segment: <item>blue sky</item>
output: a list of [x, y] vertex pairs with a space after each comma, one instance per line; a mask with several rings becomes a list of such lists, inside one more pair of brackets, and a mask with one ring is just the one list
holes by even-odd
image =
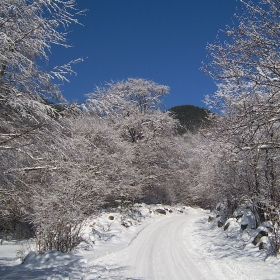
[[66, 49], [59, 47], [53, 48], [50, 58], [50, 64], [62, 64], [79, 57], [85, 57], [85, 61], [72, 67], [78, 74], [70, 77], [70, 83], [61, 87], [63, 95], [71, 102], [76, 100], [79, 104], [85, 100], [85, 94], [92, 92], [96, 86], [103, 85], [107, 82], [124, 80], [130, 77], [147, 79], [170, 87], [170, 94], [164, 101], [167, 108], [179, 105], [189, 104], [205, 108], [203, 101], [205, 95], [215, 92], [215, 85], [211, 78], [199, 71], [202, 61], [206, 60], [206, 42], [213, 42], [219, 30], [230, 24], [239, 2], [235, 0], [115, 0], [78, 0], [77, 9], [88, 9], [86, 16], [78, 18], [84, 26], [74, 25], [70, 26], [71, 32], [68, 36], [68, 43], [74, 47]]

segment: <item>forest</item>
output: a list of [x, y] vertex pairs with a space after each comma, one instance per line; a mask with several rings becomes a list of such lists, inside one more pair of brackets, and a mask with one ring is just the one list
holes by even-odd
[[209, 43], [206, 48], [208, 55], [201, 67], [202, 72], [211, 77], [217, 86], [217, 92], [204, 98], [209, 110], [200, 111], [199, 123], [178, 121], [179, 109], [165, 111], [163, 99], [170, 91], [168, 86], [140, 78], [130, 78], [96, 87], [83, 104], [68, 103], [62, 96], [58, 85], [53, 80], [68, 81], [68, 74], [74, 73], [73, 64], [82, 62], [80, 58], [47, 72], [42, 65], [47, 62], [53, 45], [67, 46], [66, 33], [60, 30], [78, 22], [79, 15], [85, 11], [75, 10], [75, 0], [28, 0], [1, 0], [0, 5], [0, 105], [0, 229], [2, 233], [13, 232], [15, 238], [35, 237], [39, 252], [55, 249], [64, 252], [71, 250], [80, 242], [80, 232], [83, 221], [93, 212], [101, 208], [116, 207], [128, 207], [137, 201], [151, 204], [162, 203], [172, 205], [179, 203], [210, 209], [214, 209], [218, 203], [224, 204], [224, 216], [229, 218], [238, 206], [245, 205], [251, 209], [258, 224], [267, 220], [273, 223], [275, 251], [280, 250], [279, 221], [279, 204], [280, 158], [279, 154], [280, 86], [280, 2], [276, 0], [261, 0], [256, 4], [250, 1], [240, 0], [243, 5], [242, 13], [236, 14], [232, 25], [219, 32], [214, 43]]

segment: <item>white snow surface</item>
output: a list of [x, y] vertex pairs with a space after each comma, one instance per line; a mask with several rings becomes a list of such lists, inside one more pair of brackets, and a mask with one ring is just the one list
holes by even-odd
[[[34, 252], [34, 241], [3, 241], [0, 247], [0, 279], [81, 279], [85, 280], [92, 279], [159, 279], [163, 280], [186, 279], [235, 279], [260, 279], [265, 280], [280, 279], [280, 266], [278, 257], [267, 257], [265, 250], [261, 250], [251, 243], [253, 237], [249, 231], [240, 231], [240, 224], [233, 220], [226, 231], [207, 221], [210, 212], [201, 209], [188, 207], [173, 207], [140, 205], [139, 210], [132, 214], [105, 213], [89, 218], [86, 222], [83, 233], [84, 241], [76, 249], [69, 253], [63, 253], [52, 251], [40, 254]], [[154, 210], [159, 208], [167, 210], [166, 215], [157, 214]], [[25, 261], [21, 263], [20, 257], [25, 257]]]

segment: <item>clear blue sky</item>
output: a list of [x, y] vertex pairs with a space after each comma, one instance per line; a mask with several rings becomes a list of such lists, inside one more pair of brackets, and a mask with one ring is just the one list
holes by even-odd
[[215, 91], [215, 86], [213, 80], [198, 70], [202, 61], [206, 60], [206, 42], [213, 42], [219, 30], [230, 24], [239, 2], [235, 0], [117, 0], [78, 0], [78, 9], [88, 9], [86, 16], [78, 18], [84, 26], [73, 25], [69, 28], [73, 31], [68, 36], [68, 42], [74, 46], [68, 49], [54, 47], [50, 59], [50, 64], [62, 64], [79, 57], [88, 58], [82, 63], [73, 66], [78, 75], [69, 77], [71, 82], [61, 87], [63, 95], [70, 101], [82, 102], [86, 99], [84, 95], [93, 91], [96, 85], [100, 86], [107, 82], [124, 80], [130, 77], [148, 79], [161, 84], [171, 86], [170, 94], [164, 101], [167, 108], [179, 105], [189, 104], [202, 107], [206, 107], [203, 102], [204, 96]]

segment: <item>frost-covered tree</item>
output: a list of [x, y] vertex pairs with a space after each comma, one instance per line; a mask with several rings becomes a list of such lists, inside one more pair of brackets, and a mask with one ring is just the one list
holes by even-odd
[[226, 193], [232, 197], [236, 197], [240, 201], [249, 200], [260, 216], [279, 203], [279, 193], [278, 188], [280, 171], [279, 166], [279, 106], [280, 101], [279, 90], [280, 81], [279, 72], [280, 53], [279, 48], [279, 20], [280, 2], [275, 0], [262, 0], [257, 4], [240, 0], [243, 4], [243, 13], [236, 15], [232, 27], [228, 26], [225, 31], [221, 31], [215, 43], [206, 45], [209, 53], [210, 62], [204, 65], [204, 71], [214, 79], [218, 88], [215, 94], [207, 97], [206, 101], [210, 108], [214, 108], [220, 114], [214, 116], [212, 134], [220, 141], [227, 152], [220, 170], [227, 174], [221, 182], [228, 182]]
[[278, 142], [277, 138], [268, 140], [270, 134], [276, 136], [276, 134], [272, 132], [278, 129], [279, 115], [278, 105], [279, 101], [279, 83], [280, 81], [278, 65], [280, 60], [279, 45], [279, 10], [280, 6], [279, 1], [271, 0], [260, 1], [257, 6], [250, 1], [247, 2], [240, 0], [244, 7], [244, 14], [236, 15], [235, 20], [235, 24], [233, 27], [227, 26], [226, 30], [221, 32], [215, 43], [206, 45], [209, 53], [210, 62], [204, 66], [204, 71], [212, 77], [216, 82], [218, 86], [218, 90], [212, 97], [207, 99], [208, 105], [217, 110], [224, 116], [231, 116], [228, 120], [233, 130], [233, 134], [241, 134], [245, 137], [243, 146], [249, 145], [254, 146], [261, 144], [265, 144], [269, 141], [271, 145], [274, 140], [276, 147]]
[[100, 116], [106, 117], [121, 133], [126, 140], [135, 143], [140, 140], [162, 132], [163, 128], [172, 127], [172, 118], [169, 117], [168, 113], [161, 114], [163, 105], [162, 98], [169, 93], [169, 87], [156, 84], [155, 82], [142, 79], [129, 78], [127, 81], [109, 83], [104, 87], [97, 87], [94, 93], [88, 95], [88, 98], [86, 102], [87, 109], [91, 112]]
[[77, 12], [74, 7], [76, 2], [72, 0], [58, 1], [42, 1], [34, 0], [30, 1], [16, 0], [5, 0], [0, 3], [1, 12], [0, 17], [0, 86], [1, 112], [0, 119], [1, 125], [0, 138], [1, 149], [7, 149], [16, 148], [18, 143], [26, 136], [32, 134], [37, 129], [48, 123], [52, 122], [55, 113], [52, 107], [47, 105], [44, 99], [49, 98], [61, 99], [59, 88], [51, 82], [54, 77], [62, 80], [66, 80], [65, 74], [72, 73], [71, 65], [74, 61], [66, 64], [60, 67], [55, 67], [52, 71], [48, 72], [41, 68], [39, 61], [41, 58], [48, 62], [48, 54], [53, 44], [66, 46], [66, 33], [60, 28], [67, 28], [71, 22], [78, 22], [75, 18]]
[[167, 86], [159, 85], [152, 81], [148, 81], [143, 79], [133, 79], [131, 78], [126, 81], [113, 83], [108, 84], [106, 87], [96, 89], [94, 93], [89, 95], [85, 105], [88, 112], [105, 120], [115, 131], [116, 136], [128, 146], [130, 146], [132, 158], [132, 165], [135, 176], [132, 186], [140, 192], [139, 199], [149, 203], [172, 203], [177, 201], [184, 196], [187, 189], [185, 183], [186, 177], [182, 170], [185, 166], [186, 158], [181, 154], [183, 141], [177, 140], [176, 136], [176, 127], [179, 123], [171, 116], [169, 112], [162, 112], [163, 105], [162, 98], [170, 91]]
[[48, 54], [53, 44], [60, 45], [67, 47], [65, 30], [72, 23], [77, 23], [76, 16], [80, 13], [75, 8], [75, 0], [49, 1], [39, 0], [2, 0], [0, 4], [0, 118], [0, 156], [1, 160], [0, 177], [0, 200], [1, 204], [0, 217], [2, 227], [7, 228], [14, 227], [18, 221], [29, 220], [34, 211], [34, 194], [40, 194], [47, 185], [47, 178], [58, 169], [61, 162], [71, 154], [64, 141], [70, 135], [69, 126], [67, 119], [62, 119], [56, 110], [45, 100], [49, 98], [62, 99], [59, 89], [56, 85], [52, 83], [53, 78], [66, 80], [66, 73], [72, 73], [71, 64], [78, 61], [71, 62], [59, 67], [55, 67], [52, 71], [47, 71], [42, 68], [43, 62], [48, 60]]

